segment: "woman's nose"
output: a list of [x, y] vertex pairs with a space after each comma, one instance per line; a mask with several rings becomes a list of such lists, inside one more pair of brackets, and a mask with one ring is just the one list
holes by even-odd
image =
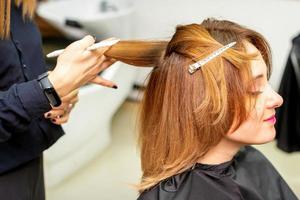
[[280, 107], [283, 103], [283, 98], [275, 91], [271, 88], [270, 89], [270, 95], [268, 99], [268, 108], [276, 108]]

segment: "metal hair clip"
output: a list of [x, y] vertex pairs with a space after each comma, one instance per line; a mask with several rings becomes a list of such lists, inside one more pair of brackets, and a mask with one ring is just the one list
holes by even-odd
[[233, 43], [230, 43], [222, 47], [215, 51], [207, 57], [195, 63], [190, 65], [188, 70], [190, 74], [192, 74], [203, 66], [207, 63], [221, 54], [236, 44], [236, 42], [231, 42]]

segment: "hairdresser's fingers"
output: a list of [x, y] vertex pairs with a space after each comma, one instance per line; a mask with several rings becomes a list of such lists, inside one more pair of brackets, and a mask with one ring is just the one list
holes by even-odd
[[96, 77], [89, 82], [92, 83], [107, 87], [117, 89], [118, 87], [116, 84], [111, 81], [104, 79], [99, 76]]
[[69, 104], [70, 104], [69, 100], [68, 102], [62, 102], [60, 106], [58, 107], [52, 107], [52, 110], [46, 113], [51, 113], [52, 111], [61, 110], [66, 110], [67, 109]]
[[96, 75], [95, 76], [99, 74], [99, 73], [103, 71], [110, 66], [115, 62], [115, 60], [106, 58], [104, 55], [100, 57], [99, 56], [97, 63], [94, 67], [90, 69], [87, 73], [92, 74]]
[[62, 102], [66, 102], [70, 101], [78, 96], [79, 92], [79, 89], [76, 89], [74, 90], [67, 95], [61, 98]]
[[70, 48], [77, 48], [75, 49], [79, 48], [84, 50], [88, 47], [94, 44], [95, 42], [95, 38], [90, 35], [88, 35], [86, 36], [80, 40], [77, 41], [72, 43], [70, 46]]
[[86, 50], [84, 53], [89, 57], [94, 56], [92, 57], [100, 58], [105, 55], [103, 54], [111, 47], [103, 47], [93, 50]]
[[51, 111], [47, 113], [46, 118], [53, 119], [63, 115], [67, 112], [66, 111], [65, 109], [62, 109], [58, 110], [51, 110]]
[[62, 101], [61, 105], [58, 107], [52, 107], [52, 110], [49, 111], [44, 114], [45, 118], [49, 118], [50, 116], [54, 116], [61, 115], [61, 112], [69, 112], [70, 108], [69, 109], [70, 105], [75, 105], [79, 100], [78, 96], [75, 96], [75, 97], [67, 101]]
[[100, 64], [99, 68], [100, 66], [101, 71], [102, 71], [106, 69], [112, 65], [116, 62], [118, 61], [116, 59], [108, 58], [107, 58]]
[[103, 56], [99, 56], [97, 60], [97, 64], [99, 64], [96, 66], [99, 66], [107, 60], [106, 56], [102, 55]]
[[68, 109], [69, 109], [68, 112], [70, 113], [73, 109], [75, 106], [75, 104], [79, 101], [72, 103], [69, 104]]
[[69, 118], [69, 113], [66, 113], [66, 114], [59, 117], [60, 118], [51, 119], [51, 122], [55, 124], [60, 125], [68, 122]]
[[69, 105], [73, 105], [73, 106], [79, 101], [79, 97], [77, 95], [77, 97], [70, 100]]
[[[107, 47], [103, 47], [92, 50], [90, 52], [97, 54], [98, 56], [102, 56], [111, 46], [105, 46]], [[115, 39], [117, 38], [112, 38], [114, 37], [103, 40], [104, 41], [116, 40]]]

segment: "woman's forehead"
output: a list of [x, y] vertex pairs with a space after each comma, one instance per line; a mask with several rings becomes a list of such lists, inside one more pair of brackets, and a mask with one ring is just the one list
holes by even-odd
[[256, 54], [257, 56], [252, 60], [251, 61], [251, 67], [252, 75], [254, 78], [262, 75], [267, 78], [267, 67], [265, 62], [260, 52], [254, 45], [249, 42], [244, 42], [247, 53], [252, 54]]

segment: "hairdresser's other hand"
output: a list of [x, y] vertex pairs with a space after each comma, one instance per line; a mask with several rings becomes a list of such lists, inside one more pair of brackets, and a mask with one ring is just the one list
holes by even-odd
[[68, 94], [68, 95], [61, 98], [62, 104], [58, 107], [54, 107], [48, 112], [44, 114], [44, 117], [49, 119], [55, 124], [60, 125], [67, 122], [69, 118], [70, 114], [70, 113], [79, 99], [79, 97], [78, 99], [79, 89], [76, 89]]
[[49, 80], [53, 85], [56, 91], [60, 97], [64, 97], [72, 91], [90, 82], [109, 87], [116, 88], [116, 84], [110, 81], [98, 77], [99, 73], [111, 65], [114, 61], [107, 58], [103, 55], [109, 47], [106, 47], [99, 49], [91, 51], [86, 50], [86, 48], [94, 44], [95, 40], [92, 36], [87, 36], [82, 39], [71, 44], [66, 48], [63, 54], [59, 56], [57, 60], [57, 64], [55, 68], [49, 76]]
[[[116, 89], [118, 88], [117, 85], [110, 81], [105, 79], [100, 76], [96, 76], [95, 78], [89, 81], [89, 83], [91, 83], [101, 85], [106, 87], [110, 87]], [[114, 59], [109, 58], [105, 58], [105, 59], [101, 64], [100, 69], [101, 67], [101, 71], [105, 70], [106, 69], [116, 62], [116, 60]]]

